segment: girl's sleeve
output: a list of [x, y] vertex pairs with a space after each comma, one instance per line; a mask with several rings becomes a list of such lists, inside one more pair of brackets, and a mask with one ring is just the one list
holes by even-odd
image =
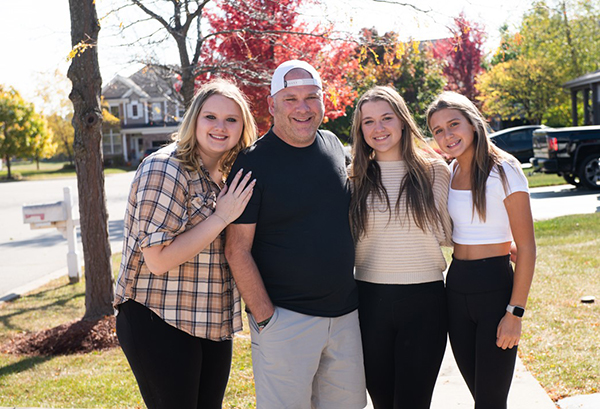
[[529, 192], [528, 181], [520, 165], [512, 163], [506, 162], [502, 162], [502, 166], [507, 179], [508, 185], [508, 190], [506, 196], [516, 192]]
[[176, 236], [184, 231], [188, 220], [187, 204], [188, 190], [187, 182], [184, 174], [178, 163], [171, 158], [155, 157], [150, 160], [146, 160], [140, 173], [136, 197], [137, 204], [135, 217], [138, 222], [138, 238], [141, 248], [149, 247], [157, 245], [168, 245]]

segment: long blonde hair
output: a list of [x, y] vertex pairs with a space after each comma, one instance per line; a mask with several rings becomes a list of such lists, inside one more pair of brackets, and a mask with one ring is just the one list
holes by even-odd
[[214, 95], [221, 95], [228, 98], [237, 103], [242, 113], [243, 127], [242, 134], [237, 144], [220, 159], [219, 170], [226, 178], [239, 152], [254, 142], [257, 135], [257, 127], [245, 96], [234, 83], [223, 79], [217, 79], [203, 85], [196, 93], [193, 100], [185, 114], [177, 132], [174, 136], [177, 144], [176, 156], [188, 170], [200, 170], [200, 158], [198, 154], [198, 142], [196, 136], [196, 125], [199, 114], [206, 100]]
[[404, 125], [400, 141], [400, 150], [402, 159], [406, 162], [407, 173], [399, 183], [401, 183], [395, 206], [396, 217], [400, 212], [399, 204], [402, 194], [406, 191], [406, 215], [411, 214], [417, 227], [424, 231], [430, 226], [435, 226], [440, 216], [435, 204], [433, 195], [434, 169], [431, 158], [439, 157], [427, 144], [422, 134], [416, 124], [403, 98], [393, 88], [385, 86], [375, 86], [362, 95], [358, 102], [354, 112], [351, 133], [353, 141], [353, 161], [349, 172], [351, 182], [353, 186], [353, 192], [350, 209], [350, 217], [355, 239], [359, 239], [365, 233], [369, 214], [369, 195], [373, 194], [387, 203], [387, 209], [391, 210], [390, 200], [381, 179], [381, 170], [375, 159], [375, 152], [365, 141], [361, 126], [362, 118], [362, 107], [366, 102], [375, 101], [386, 101]]
[[492, 169], [496, 167], [505, 191], [509, 188], [507, 178], [501, 163], [507, 160], [513, 167], [515, 160], [494, 145], [488, 137], [486, 121], [478, 109], [466, 96], [450, 91], [446, 91], [439, 95], [429, 106], [426, 113], [428, 127], [432, 130], [430, 122], [432, 114], [444, 109], [453, 109], [460, 112], [474, 128], [474, 153], [472, 161], [470, 180], [473, 204], [473, 213], [477, 211], [482, 221], [486, 220], [486, 183]]

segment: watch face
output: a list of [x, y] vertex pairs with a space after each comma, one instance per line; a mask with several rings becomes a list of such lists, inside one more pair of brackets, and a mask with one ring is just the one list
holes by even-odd
[[513, 312], [512, 311], [513, 315], [514, 315], [518, 317], [523, 317], [525, 310], [521, 307], [515, 306]]

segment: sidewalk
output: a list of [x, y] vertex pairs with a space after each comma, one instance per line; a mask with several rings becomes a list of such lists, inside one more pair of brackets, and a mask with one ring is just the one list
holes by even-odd
[[[460, 409], [473, 408], [473, 399], [459, 371], [451, 351], [449, 344], [448, 344], [436, 386], [434, 392], [431, 409]], [[556, 409], [555, 405], [538, 382], [525, 367], [518, 357], [512, 383], [508, 401], [508, 408], [513, 409]]]
[[[474, 405], [473, 399], [459, 371], [448, 342], [445, 355], [435, 388], [430, 409], [472, 409]], [[556, 409], [557, 407], [552, 401], [538, 382], [526, 369], [518, 357], [508, 401], [508, 409]], [[365, 409], [373, 409], [371, 401]]]

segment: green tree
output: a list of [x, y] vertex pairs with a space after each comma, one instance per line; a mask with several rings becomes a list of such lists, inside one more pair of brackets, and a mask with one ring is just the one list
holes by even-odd
[[31, 138], [30, 144], [32, 157], [36, 164], [37, 169], [39, 170], [39, 163], [41, 159], [52, 157], [56, 152], [58, 144], [54, 141], [52, 132], [49, 128], [48, 123], [42, 116], [34, 115], [30, 122]]
[[524, 119], [532, 123], [541, 124], [544, 116], [548, 109], [560, 103], [561, 94], [555, 91], [561, 87], [555, 75], [556, 67], [552, 62], [520, 58], [497, 64], [489, 71], [480, 76], [479, 83], [483, 111], [488, 115], [499, 115], [503, 118], [512, 120], [519, 119]]
[[507, 23], [500, 27], [500, 44], [490, 61], [490, 65], [494, 66], [500, 63], [510, 61], [516, 59], [520, 52], [520, 46], [522, 39], [520, 33], [510, 33]]
[[49, 129], [51, 130], [54, 136], [54, 139], [57, 143], [57, 148], [55, 154], [66, 157], [70, 165], [74, 165], [74, 155], [73, 151], [74, 135], [74, 130], [71, 123], [72, 119], [72, 113], [63, 118], [60, 114], [54, 113], [46, 117]]
[[[597, 23], [600, 19], [599, 3], [579, 0], [560, 0], [549, 4], [544, 1], [537, 2], [524, 16], [518, 33], [512, 35], [505, 30], [502, 34], [504, 39], [492, 62], [493, 66], [482, 81], [479, 87], [484, 113], [488, 115], [497, 115], [555, 126], [564, 126], [569, 124], [570, 100], [568, 93], [562, 88], [562, 84], [583, 74], [597, 70], [600, 66], [600, 30]], [[510, 56], [502, 62], [500, 55]]]
[[441, 63], [432, 57], [432, 53], [428, 44], [412, 40], [405, 42], [399, 40], [396, 33], [390, 32], [380, 37], [374, 29], [364, 29], [362, 37], [363, 43], [359, 49], [360, 68], [353, 75], [353, 80], [360, 94], [375, 85], [388, 85], [393, 87], [402, 95], [420, 127], [426, 129], [425, 112], [428, 106], [443, 89], [446, 83], [443, 74], [443, 68]]
[[71, 86], [69, 79], [58, 69], [53, 72], [48, 72], [37, 75], [36, 80], [36, 106], [45, 117], [48, 123], [48, 127], [54, 136], [54, 140], [57, 144], [55, 154], [67, 159], [70, 165], [74, 167], [74, 155], [73, 151], [74, 137], [74, 131], [71, 122], [73, 118], [73, 106], [71, 102], [68, 98], [68, 94]]
[[26, 102], [17, 91], [12, 88], [5, 89], [0, 86], [0, 156], [5, 160], [7, 168], [7, 176], [10, 180], [13, 176], [11, 172], [11, 158], [36, 158], [46, 157], [52, 149], [52, 135], [48, 131], [46, 122], [36, 113], [32, 104]]
[[550, 4], [545, 1], [536, 2], [532, 9], [524, 16], [520, 31], [522, 39], [520, 47], [520, 54], [528, 58], [542, 58], [553, 61], [557, 64], [558, 71], [557, 75], [566, 81], [598, 69], [600, 62], [600, 31], [598, 24], [600, 17], [599, 3], [579, 0], [560, 0]]

